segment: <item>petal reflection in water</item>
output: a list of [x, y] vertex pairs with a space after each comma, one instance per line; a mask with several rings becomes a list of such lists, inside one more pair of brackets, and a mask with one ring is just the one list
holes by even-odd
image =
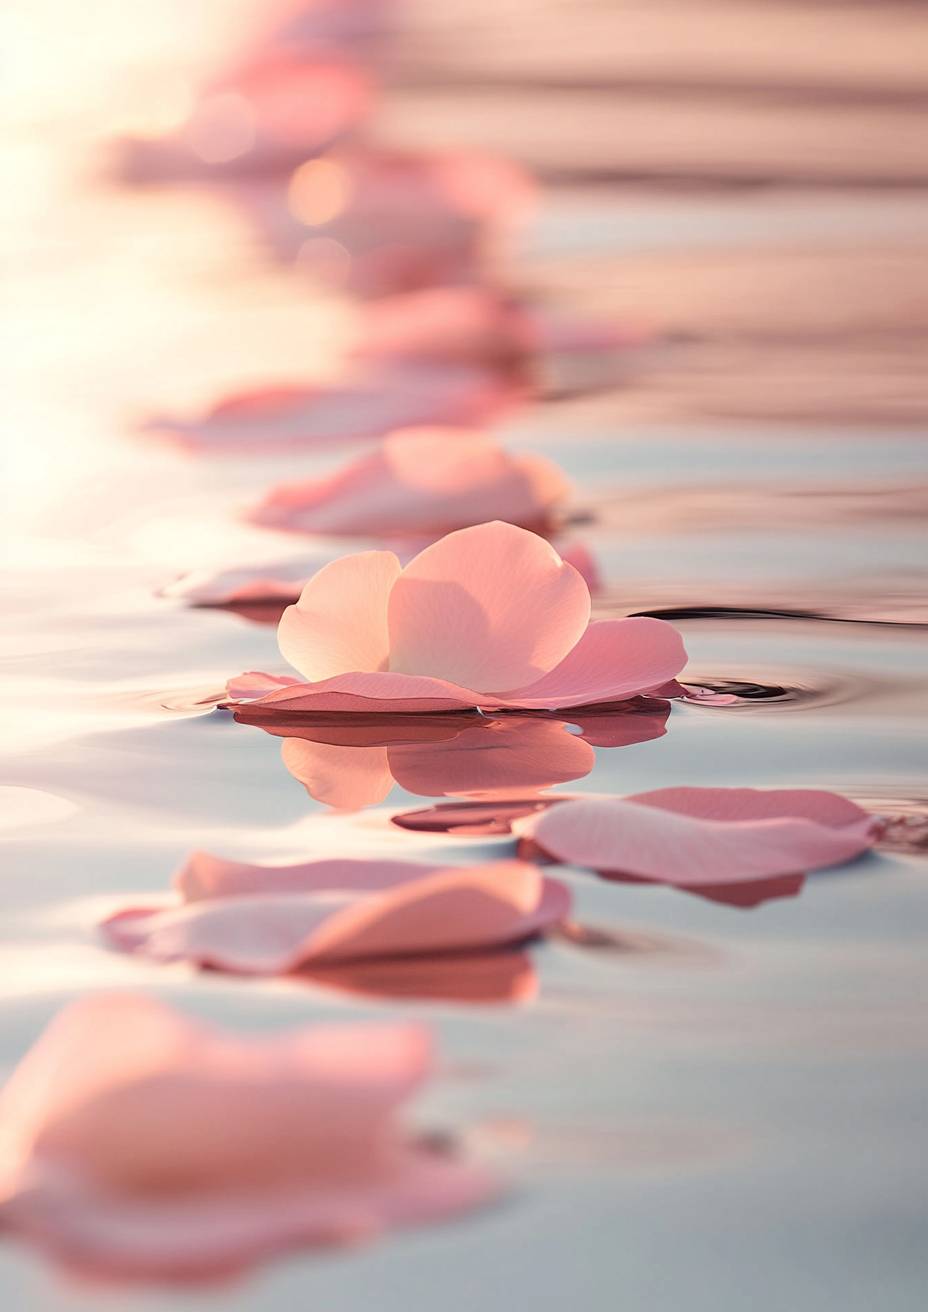
[[[305, 716], [269, 717], [258, 707], [240, 707], [235, 718], [285, 739], [282, 751], [284, 765], [315, 799], [341, 809], [356, 809], [384, 801], [394, 783], [420, 796], [470, 796], [478, 798], [530, 798], [555, 785], [583, 778], [591, 771], [596, 760], [592, 746], [624, 746], [662, 736], [670, 703], [654, 698], [639, 700], [617, 710], [567, 720], [548, 716], [502, 715], [496, 718], [460, 713], [431, 716], [319, 716], [308, 722]], [[578, 726], [580, 733], [569, 732], [570, 724]]]
[[530, 957], [525, 951], [508, 950], [477, 954], [449, 954], [442, 956], [359, 962], [327, 970], [315, 969], [294, 974], [291, 978], [358, 996], [383, 1000], [408, 998], [476, 1005], [527, 1003], [538, 995], [538, 979]]
[[[787, 874], [760, 880], [699, 886], [674, 885], [681, 891], [713, 902], [744, 909], [750, 909], [772, 900], [799, 896], [805, 884], [805, 874]], [[622, 883], [648, 883], [652, 881], [631, 876], [604, 872], [598, 872], [606, 881]]]

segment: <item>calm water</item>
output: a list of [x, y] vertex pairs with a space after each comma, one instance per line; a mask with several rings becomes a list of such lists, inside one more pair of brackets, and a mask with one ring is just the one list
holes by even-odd
[[[245, 1029], [399, 1012], [428, 1017], [439, 1031], [445, 1068], [418, 1108], [423, 1125], [450, 1129], [514, 1182], [504, 1206], [439, 1230], [402, 1236], [351, 1256], [292, 1257], [217, 1295], [112, 1294], [115, 1306], [466, 1312], [475, 1307], [902, 1311], [920, 1307], [925, 1271], [925, 847], [928, 828], [926, 533], [928, 465], [917, 343], [928, 319], [923, 273], [927, 177], [910, 145], [919, 71], [912, 38], [919, 7], [598, 4], [415, 9], [383, 130], [410, 144], [488, 139], [540, 168], [551, 186], [505, 269], [514, 282], [648, 326], [656, 340], [635, 354], [622, 388], [526, 408], [501, 430], [507, 443], [555, 458], [577, 484], [571, 539], [589, 548], [603, 577], [598, 613], [676, 612], [691, 655], [688, 681], [742, 689], [734, 706], [673, 703], [663, 736], [655, 713], [629, 746], [596, 746], [593, 770], [572, 779], [554, 729], [541, 764], [558, 791], [622, 792], [681, 783], [830, 787], [897, 819], [884, 850], [752, 908], [572, 873], [578, 930], [486, 972], [463, 967], [447, 999], [426, 976], [247, 982], [147, 966], [106, 951], [93, 930], [102, 913], [165, 887], [191, 847], [247, 858], [304, 859], [312, 851], [472, 856], [510, 851], [509, 839], [401, 831], [389, 814], [431, 804], [419, 780], [460, 781], [455, 740], [398, 747], [390, 759], [400, 780], [384, 804], [353, 814], [331, 812], [283, 768], [280, 739], [196, 703], [240, 670], [277, 666], [273, 627], [225, 610], [191, 608], [157, 594], [182, 572], [337, 553], [344, 544], [279, 536], [239, 524], [235, 514], [281, 476], [306, 476], [351, 452], [197, 462], [138, 437], [145, 411], [195, 408], [232, 387], [332, 370], [339, 314], [268, 257], [260, 235], [231, 203], [201, 190], [126, 192], [101, 180], [95, 161], [105, 136], [165, 113], [174, 75], [206, 66], [222, 4], [92, 4], [92, 50], [68, 7], [46, 2], [13, 7], [14, 72], [10, 283], [14, 322], [8, 450], [7, 725], [0, 761], [3, 861], [0, 1063], [11, 1068], [57, 1008], [80, 991], [145, 988], [193, 1012]], [[0, 1248], [0, 1288], [10, 1308], [91, 1309], [102, 1299], [55, 1280], [30, 1253]], [[499, 744], [495, 764], [517, 792], [518, 724]], [[565, 111], [555, 130], [538, 112], [557, 95]], [[841, 48], [814, 38], [825, 22], [843, 28]]]

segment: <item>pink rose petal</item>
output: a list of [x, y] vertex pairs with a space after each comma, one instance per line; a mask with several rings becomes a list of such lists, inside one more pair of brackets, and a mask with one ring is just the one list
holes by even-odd
[[486, 691], [528, 684], [560, 662], [581, 638], [589, 621], [590, 595], [582, 576], [564, 562], [544, 539], [508, 524], [497, 522], [454, 532], [427, 548], [406, 567], [394, 586], [389, 602], [390, 670], [424, 674]]
[[647, 618], [629, 618], [591, 622], [580, 640], [557, 666], [532, 685], [506, 695], [509, 703], [527, 707], [557, 709], [617, 701], [656, 689], [680, 672], [688, 658], [679, 632], [664, 621]]
[[315, 683], [299, 683], [270, 693], [248, 707], [248, 717], [252, 718], [255, 711], [297, 713], [309, 715], [332, 714], [422, 713], [429, 714], [474, 709], [481, 699], [480, 694], [439, 679], [382, 671], [341, 674]]
[[508, 456], [489, 436], [457, 430], [412, 429], [390, 434], [377, 451], [360, 457], [328, 477], [274, 488], [250, 516], [258, 523], [285, 530], [328, 534], [363, 533], [374, 535], [435, 535], [497, 517], [515, 524], [539, 526], [549, 520], [555, 507], [567, 499], [569, 489], [565, 478], [553, 463], [534, 455]]
[[875, 837], [875, 819], [845, 799], [816, 790], [772, 790], [766, 793], [748, 789], [690, 788], [661, 790], [636, 797], [577, 799], [515, 823], [515, 829], [526, 841], [525, 852], [536, 848], [557, 860], [596, 869], [696, 887], [711, 886], [799, 873], [845, 862], [871, 847]]
[[481, 286], [427, 288], [375, 302], [366, 310], [356, 351], [358, 357], [376, 360], [395, 358], [429, 359], [487, 364], [497, 367], [512, 368], [526, 353], [526, 329], [521, 309], [507, 295]]
[[295, 687], [301, 687], [300, 681], [290, 676], [279, 676], [271, 675], [261, 672], [254, 671], [241, 674], [228, 682], [226, 691], [229, 697], [235, 699], [258, 699], [280, 690]]
[[325, 566], [306, 584], [296, 605], [287, 608], [278, 626], [278, 640], [282, 656], [309, 680], [320, 681], [345, 672], [357, 670], [374, 671], [386, 669], [390, 658], [390, 644], [387, 621], [391, 591], [401, 572], [399, 561], [392, 552], [366, 552], [341, 558]]
[[368, 876], [354, 874], [349, 887], [339, 886], [333, 862], [320, 862], [318, 873], [305, 864], [294, 870], [292, 891], [282, 891], [280, 872], [271, 868], [272, 888], [262, 889], [263, 868], [253, 867], [250, 893], [245, 891], [241, 864], [233, 871], [236, 892], [231, 896], [215, 895], [168, 909], [130, 909], [109, 918], [102, 927], [115, 946], [163, 961], [186, 960], [194, 964], [248, 974], [285, 974], [307, 965], [402, 955], [460, 951], [499, 946], [527, 938], [567, 915], [570, 901], [566, 887], [542, 877], [536, 867], [516, 860], [463, 868], [391, 866], [388, 871], [372, 870]]
[[415, 1025], [366, 1025], [322, 1027], [266, 1038], [238, 1038], [195, 1023], [144, 997], [101, 995], [72, 1004], [54, 1021], [2, 1091], [0, 1225], [39, 1246], [67, 1268], [100, 1278], [182, 1281], [225, 1277], [289, 1247], [357, 1241], [395, 1225], [435, 1220], [483, 1201], [494, 1188], [484, 1175], [412, 1142], [395, 1123], [396, 1111], [427, 1075], [430, 1064], [428, 1032]]
[[379, 438], [394, 430], [425, 425], [472, 426], [498, 416], [519, 398], [513, 386], [483, 368], [427, 363], [397, 364], [367, 371], [359, 377], [325, 388], [266, 388], [232, 397], [201, 417], [186, 421], [171, 417], [157, 417], [147, 421], [146, 429], [171, 438], [191, 450], [242, 453]]

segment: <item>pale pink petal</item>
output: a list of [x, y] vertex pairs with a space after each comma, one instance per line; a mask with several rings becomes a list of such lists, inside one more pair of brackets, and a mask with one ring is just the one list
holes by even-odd
[[292, 676], [278, 676], [255, 671], [250, 671], [234, 677], [227, 682], [226, 689], [227, 696], [233, 700], [262, 698], [270, 693], [284, 689], [303, 686], [300, 681]]
[[185, 902], [236, 897], [333, 891], [373, 892], [384, 890], [420, 877], [427, 868], [418, 862], [404, 861], [352, 859], [327, 859], [287, 865], [273, 866], [233, 861], [198, 850], [190, 854], [173, 879], [174, 886]]
[[656, 689], [674, 677], [685, 666], [687, 657], [681, 636], [673, 626], [664, 621], [642, 617], [593, 622], [560, 664], [533, 684], [505, 694], [507, 704], [531, 708], [557, 709], [618, 701]]
[[156, 1000], [134, 995], [112, 994], [82, 999], [53, 1020], [40, 1040], [25, 1057], [0, 1094], [0, 1194], [5, 1181], [18, 1170], [46, 1125], [113, 1085], [151, 1075], [196, 1053], [202, 1031], [192, 1022], [183, 1022]]
[[313, 574], [328, 561], [320, 554], [264, 564], [196, 571], [183, 575], [160, 589], [160, 595], [181, 600], [193, 606], [226, 606], [233, 604], [288, 604], [296, 601], [305, 584]]
[[295, 1249], [355, 1245], [376, 1239], [388, 1228], [435, 1224], [485, 1204], [500, 1192], [497, 1182], [484, 1170], [412, 1142], [398, 1147], [391, 1172], [383, 1178], [319, 1190], [315, 1187], [256, 1196], [246, 1193], [165, 1202], [156, 1196], [141, 1199], [91, 1190], [81, 1180], [45, 1179], [0, 1205], [0, 1216], [7, 1230], [33, 1242], [69, 1272], [95, 1281], [192, 1283], [225, 1282], [257, 1264]]
[[479, 693], [439, 679], [381, 671], [342, 674], [319, 682], [298, 684], [271, 692], [250, 704], [246, 713], [253, 723], [258, 721], [255, 713], [267, 713], [269, 719], [280, 712], [313, 714], [320, 713], [423, 713], [427, 714], [472, 709], [484, 700]]
[[593, 595], [602, 588], [603, 582], [597, 563], [590, 550], [584, 544], [572, 542], [565, 544], [556, 539], [553, 543], [564, 561], [572, 565], [582, 575]]
[[2, 1094], [0, 1226], [33, 1242], [67, 1268], [86, 1275], [167, 1280], [203, 1279], [236, 1271], [264, 1257], [297, 1245], [350, 1242], [376, 1234], [386, 1227], [439, 1218], [485, 1199], [494, 1187], [484, 1175], [419, 1146], [394, 1123], [397, 1109], [429, 1072], [429, 1033], [415, 1024], [338, 1026], [243, 1040], [191, 1022], [146, 998], [98, 996], [74, 1004], [59, 1016], [12, 1077]]
[[364, 898], [324, 923], [305, 947], [310, 951], [304, 960], [321, 962], [367, 957], [464, 950], [505, 945], [531, 936], [568, 915], [571, 899], [565, 885], [543, 878], [537, 868], [517, 860], [478, 866], [440, 870], [413, 883], [395, 886], [392, 890]]
[[385, 299], [370, 306], [365, 313], [357, 354], [371, 359], [396, 358], [434, 359], [512, 365], [523, 353], [520, 335], [522, 326], [521, 313], [507, 297], [494, 290], [479, 286], [429, 288]]
[[471, 426], [498, 416], [520, 398], [520, 390], [488, 370], [476, 367], [423, 362], [398, 364], [367, 372], [358, 378], [326, 388], [269, 388], [234, 397], [200, 418], [185, 421], [163, 415], [149, 420], [145, 428], [169, 437], [196, 451], [248, 452], [381, 437], [393, 430], [423, 425]]
[[115, 945], [163, 961], [185, 960], [194, 964], [250, 974], [284, 974], [304, 965], [376, 957], [479, 949], [519, 941], [566, 916], [570, 897], [563, 885], [544, 880], [535, 866], [516, 861], [463, 868], [419, 867], [415, 873], [373, 888], [333, 889], [331, 885], [310, 891], [257, 893], [206, 899], [167, 909], [121, 911], [102, 926]]
[[875, 824], [874, 817], [848, 798], [829, 791], [816, 789], [776, 789], [684, 787], [653, 790], [632, 795], [628, 800], [705, 819], [734, 821], [789, 817], [804, 818], [832, 828], [861, 825], [867, 830]]
[[521, 525], [540, 525], [569, 493], [568, 483], [556, 465], [538, 455], [509, 456], [488, 435], [445, 429], [411, 429], [389, 435], [378, 450], [363, 456], [324, 479], [281, 486], [272, 490], [251, 516], [256, 522], [282, 529], [319, 533], [364, 533], [374, 535], [435, 535], [497, 517]]
[[392, 552], [364, 552], [336, 560], [325, 566], [306, 584], [297, 603], [284, 612], [278, 630], [278, 641], [283, 657], [309, 680], [320, 681], [345, 672], [384, 670], [389, 661], [389, 641], [387, 623], [389, 596], [402, 567]]
[[539, 849], [558, 860], [607, 872], [616, 872], [691, 886], [710, 885], [798, 873], [844, 862], [868, 849], [875, 839], [874, 821], [851, 804], [813, 792], [811, 799], [796, 798], [796, 790], [787, 790], [780, 796], [774, 791], [760, 801], [753, 790], [698, 789], [664, 790], [665, 806], [659, 804], [660, 792], [635, 798], [577, 799], [515, 823], [515, 829]]
[[577, 571], [564, 563], [545, 539], [512, 525], [495, 522], [453, 532], [419, 554], [405, 569], [393, 588], [389, 604], [390, 670], [444, 679], [487, 692], [532, 683], [557, 665], [579, 640], [587, 627], [590, 609], [589, 589]]
[[440, 193], [463, 212], [485, 220], [517, 222], [527, 218], [536, 203], [536, 188], [532, 179], [520, 165], [505, 157], [477, 152], [458, 151], [435, 156], [431, 162], [434, 179]]

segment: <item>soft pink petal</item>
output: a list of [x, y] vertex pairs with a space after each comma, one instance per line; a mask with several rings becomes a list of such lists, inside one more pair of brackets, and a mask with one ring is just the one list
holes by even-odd
[[250, 716], [257, 712], [272, 713], [335, 713], [384, 714], [415, 713], [431, 714], [475, 708], [483, 700], [480, 693], [437, 679], [382, 671], [343, 674], [314, 683], [304, 683], [270, 692], [246, 708]]
[[509, 524], [494, 522], [451, 533], [419, 554], [405, 569], [393, 589], [389, 605], [390, 665], [393, 672], [431, 676], [485, 691], [529, 684], [557, 665], [581, 638], [589, 619], [590, 595], [583, 578], [561, 559], [545, 539]]
[[387, 1226], [431, 1219], [477, 1203], [493, 1189], [486, 1177], [412, 1143], [393, 1122], [397, 1108], [429, 1073], [429, 1033], [415, 1025], [352, 1025], [241, 1040], [192, 1022], [146, 998], [103, 995], [72, 1004], [49, 1028], [3, 1090], [0, 1226], [38, 1244], [69, 1269], [93, 1275], [180, 1280], [222, 1275], [295, 1245], [346, 1242], [373, 1235]]
[[553, 543], [564, 561], [572, 565], [582, 575], [593, 595], [602, 588], [602, 578], [597, 563], [590, 550], [584, 544], [575, 542], [565, 543], [555, 539]]
[[751, 790], [687, 789], [666, 791], [665, 801], [681, 801], [686, 809], [666, 809], [655, 800], [660, 794], [645, 795], [646, 800], [630, 798], [576, 799], [516, 823], [515, 828], [536, 847], [556, 859], [606, 872], [615, 872], [695, 886], [720, 884], [802, 872], [844, 862], [868, 849], [875, 839], [872, 819], [855, 817], [838, 799], [825, 800], [818, 793], [810, 800], [795, 800], [795, 789], [759, 802]]
[[463, 868], [420, 867], [415, 874], [376, 888], [255, 893], [203, 900], [163, 910], [129, 910], [110, 918], [102, 928], [119, 947], [165, 961], [180, 960], [242, 973], [282, 975], [304, 965], [375, 957], [468, 950], [498, 946], [523, 939], [568, 914], [570, 897], [563, 885], [543, 880], [536, 867], [519, 861]]
[[800, 817], [834, 828], [861, 824], [866, 829], [874, 827], [874, 817], [849, 799], [829, 791], [814, 789], [769, 789], [710, 787], [676, 787], [648, 791], [630, 796], [627, 800], [704, 819], [741, 821], [788, 817]]
[[507, 297], [494, 290], [479, 286], [429, 288], [385, 299], [370, 306], [365, 314], [357, 355], [373, 359], [410, 358], [483, 362], [498, 365], [510, 365], [522, 354], [521, 313]]
[[278, 641], [283, 657], [309, 680], [317, 681], [350, 671], [374, 671], [386, 669], [389, 660], [388, 607], [391, 590], [400, 575], [399, 561], [392, 552], [363, 552], [334, 561], [320, 569], [305, 586], [297, 603], [285, 611], [278, 628]]
[[498, 1183], [484, 1170], [411, 1142], [399, 1147], [391, 1172], [384, 1178], [320, 1190], [314, 1187], [254, 1197], [249, 1194], [165, 1202], [157, 1198], [136, 1199], [95, 1191], [81, 1180], [41, 1179], [0, 1205], [0, 1216], [7, 1230], [35, 1243], [69, 1272], [96, 1280], [185, 1283], [223, 1282], [257, 1264], [293, 1249], [352, 1245], [371, 1241], [390, 1228], [433, 1224], [486, 1203], [499, 1193]]
[[250, 671], [234, 677], [227, 682], [226, 689], [227, 696], [233, 700], [242, 699], [246, 700], [264, 697], [270, 693], [290, 688], [304, 686], [292, 676], [277, 676], [255, 671]]
[[274, 488], [251, 515], [257, 522], [278, 528], [314, 533], [361, 533], [383, 535], [437, 535], [498, 516], [516, 524], [540, 524], [568, 494], [568, 483], [556, 466], [542, 457], [529, 455], [509, 456], [488, 435], [443, 429], [411, 429], [389, 435], [378, 450], [361, 457], [326, 478]]
[[592, 622], [575, 646], [556, 667], [533, 684], [505, 694], [508, 704], [531, 708], [558, 709], [618, 701], [653, 690], [674, 677], [685, 666], [687, 657], [681, 636], [673, 626], [664, 621], [643, 617]]
[[352, 859], [329, 859], [277, 866], [238, 862], [199, 851], [190, 854], [173, 879], [174, 886], [185, 902], [215, 899], [332, 891], [373, 892], [385, 890], [422, 876], [425, 871], [442, 867], [424, 867], [422, 863], [407, 861]]
[[434, 363], [408, 363], [370, 371], [361, 377], [325, 389], [273, 388], [232, 398], [203, 417], [187, 421], [164, 417], [152, 418], [145, 427], [171, 437], [193, 450], [236, 451], [262, 450], [382, 437], [393, 430], [422, 425], [468, 426], [487, 422], [512, 405], [521, 393], [509, 382], [485, 369]]

